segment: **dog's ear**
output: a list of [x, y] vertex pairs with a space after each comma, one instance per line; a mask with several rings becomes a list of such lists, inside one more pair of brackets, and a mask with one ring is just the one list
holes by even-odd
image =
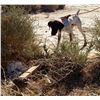
[[52, 21], [49, 21], [48, 24], [49, 27], [52, 27], [53, 23]]

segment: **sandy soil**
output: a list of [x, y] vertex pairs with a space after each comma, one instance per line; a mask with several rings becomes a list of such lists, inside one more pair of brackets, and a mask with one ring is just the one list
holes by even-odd
[[[47, 46], [47, 47], [51, 48], [55, 46], [56, 46], [57, 40], [57, 36], [51, 36], [51, 29], [50, 31], [48, 25], [47, 27], [48, 21], [59, 18], [60, 17], [70, 14], [74, 14], [76, 13], [78, 9], [80, 9], [80, 13], [84, 12], [89, 11], [98, 7], [100, 7], [100, 5], [96, 5], [98, 4], [94, 5], [66, 5], [65, 9], [63, 10], [58, 10], [54, 12], [48, 13], [41, 13], [33, 15], [31, 15], [31, 17], [35, 17], [38, 21], [35, 23], [39, 25], [40, 26], [36, 28], [36, 34], [40, 40], [41, 44], [42, 45], [46, 44]], [[95, 18], [100, 18], [100, 9], [98, 9], [92, 12], [87, 13], [79, 15], [80, 18], [82, 22], [83, 31], [85, 32], [88, 42], [91, 40], [91, 35], [89, 33], [91, 32], [91, 28], [94, 26], [94, 22]], [[83, 43], [83, 37], [80, 32], [79, 32], [77, 28], [73, 28], [75, 29], [73, 30], [76, 37], [78, 37], [78, 38], [80, 42], [79, 46], [80, 45], [84, 44]], [[68, 34], [67, 32], [66, 35], [64, 31], [62, 34], [62, 39], [65, 38], [65, 39], [69, 39]]]

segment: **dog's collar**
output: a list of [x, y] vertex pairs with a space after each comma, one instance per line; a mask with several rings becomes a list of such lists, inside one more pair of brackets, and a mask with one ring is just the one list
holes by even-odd
[[62, 19], [60, 18], [56, 20], [58, 21], [64, 25], [64, 23]]
[[67, 18], [65, 17], [66, 18], [62, 17], [56, 20], [58, 21], [64, 25], [65, 26], [67, 26], [69, 23]]

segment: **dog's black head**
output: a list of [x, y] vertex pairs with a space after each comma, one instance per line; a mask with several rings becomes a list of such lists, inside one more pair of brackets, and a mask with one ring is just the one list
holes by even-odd
[[57, 21], [49, 21], [48, 24], [49, 28], [50, 26], [52, 30], [51, 33], [52, 37], [54, 34], [55, 36], [58, 30], [61, 31], [62, 30], [64, 26], [61, 22]]

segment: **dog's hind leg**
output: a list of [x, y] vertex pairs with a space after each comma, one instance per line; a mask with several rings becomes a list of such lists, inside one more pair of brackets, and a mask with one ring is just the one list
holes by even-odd
[[73, 33], [71, 32], [69, 33], [70, 41], [71, 43], [73, 40]]
[[84, 38], [84, 44], [82, 48], [81, 47], [81, 51], [87, 44], [86, 35], [83, 33], [82, 28], [81, 26], [77, 26], [79, 30], [82, 34]]

